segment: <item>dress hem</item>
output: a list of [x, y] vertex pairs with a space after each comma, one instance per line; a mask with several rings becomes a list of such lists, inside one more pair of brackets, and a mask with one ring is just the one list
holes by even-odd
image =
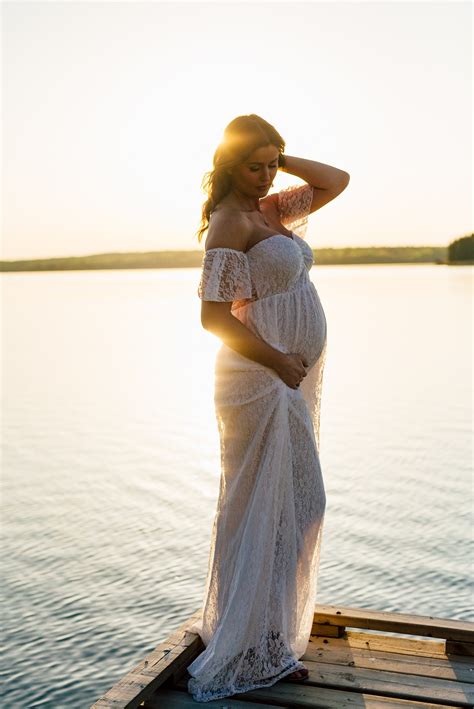
[[199, 691], [197, 693], [193, 693], [189, 688], [189, 683], [192, 683], [193, 679], [188, 680], [188, 693], [192, 695], [193, 699], [198, 702], [204, 703], [255, 690], [255, 689], [273, 686], [277, 682], [289, 674], [297, 670], [302, 670], [305, 666], [300, 660], [295, 661], [289, 666], [276, 675], [260, 681], [249, 684], [246, 688], [232, 688], [222, 689], [210, 694], [206, 692], [200, 694]]

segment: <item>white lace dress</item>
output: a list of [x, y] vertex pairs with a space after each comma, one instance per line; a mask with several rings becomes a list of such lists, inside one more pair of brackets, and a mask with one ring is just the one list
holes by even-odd
[[313, 189], [307, 183], [280, 190], [278, 203], [281, 222], [292, 232], [292, 237], [276, 234], [265, 238], [245, 252], [230, 248], [213, 248], [204, 253], [198, 295], [203, 300], [232, 301], [232, 313], [255, 334], [281, 352], [305, 354], [309, 368], [298, 389], [291, 389], [272, 369], [249, 359], [222, 343], [215, 362], [215, 408], [220, 440], [221, 466], [220, 489], [213, 527], [201, 619], [189, 630], [200, 635], [206, 648], [189, 666], [188, 692], [200, 703], [271, 685], [304, 665], [299, 660], [305, 652], [310, 635], [315, 604], [322, 529], [326, 499], [319, 457], [319, 428], [321, 389], [326, 351], [326, 319], [317, 291], [308, 274], [314, 262], [312, 250], [304, 239]]

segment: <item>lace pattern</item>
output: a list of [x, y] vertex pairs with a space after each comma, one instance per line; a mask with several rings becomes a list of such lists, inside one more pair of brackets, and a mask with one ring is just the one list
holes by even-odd
[[306, 234], [311, 205], [314, 191], [312, 185], [305, 183], [302, 185], [293, 185], [283, 189], [278, 192], [278, 207], [281, 223], [287, 228], [295, 233], [303, 239]]
[[191, 678], [188, 682], [188, 691], [193, 694], [195, 701], [206, 702], [225, 697], [229, 695], [229, 681], [232, 685], [232, 694], [246, 692], [254, 689], [273, 685], [276, 681], [293, 672], [304, 667], [303, 663], [293, 658], [286, 645], [280, 632], [275, 630], [269, 630], [262, 634], [259, 644], [244, 651], [239, 652], [231, 658], [227, 658], [221, 670], [206, 683]]
[[245, 253], [235, 249], [220, 247], [218, 248], [210, 249], [204, 253], [200, 281], [198, 285], [198, 295], [202, 300], [228, 302], [252, 297], [252, 285], [248, 261]]
[[[272, 685], [295, 669], [301, 669], [311, 630], [316, 594], [320, 551], [326, 498], [319, 456], [319, 420], [323, 372], [326, 356], [326, 319], [319, 296], [308, 274], [313, 262], [310, 246], [296, 235], [294, 240], [282, 234], [267, 238], [246, 253], [228, 248], [209, 249], [204, 255], [199, 294], [204, 299], [233, 301], [233, 314], [256, 336], [282, 352], [303, 354], [308, 362], [307, 372], [298, 389], [289, 388], [275, 370], [245, 356], [223, 343], [216, 356], [214, 403], [220, 443], [220, 486], [211, 537], [201, 617], [189, 631], [200, 634], [205, 648], [188, 667], [188, 690], [197, 702], [205, 702]], [[279, 203], [286, 222], [303, 224], [310, 210], [312, 187], [305, 185], [284, 190]]]

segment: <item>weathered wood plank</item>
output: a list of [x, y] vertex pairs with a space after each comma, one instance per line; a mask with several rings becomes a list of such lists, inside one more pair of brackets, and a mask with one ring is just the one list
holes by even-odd
[[445, 653], [452, 655], [461, 655], [465, 656], [474, 657], [474, 642], [466, 642], [454, 641], [446, 640]]
[[313, 626], [326, 625], [360, 628], [418, 635], [429, 637], [443, 638], [447, 640], [474, 642], [474, 623], [431, 616], [426, 616], [391, 612], [375, 611], [342, 606], [316, 605], [313, 622]]
[[365, 632], [354, 630], [347, 630], [345, 636], [340, 638], [331, 638], [321, 637], [317, 635], [311, 635], [308, 643], [316, 643], [318, 647], [323, 648], [334, 645], [348, 646], [352, 648], [363, 648], [377, 650], [382, 650], [388, 652], [405, 653], [409, 655], [414, 655], [426, 657], [445, 657], [445, 640], [423, 639], [411, 637], [403, 637], [372, 632]]
[[153, 650], [92, 705], [90, 709], [135, 709], [162, 684], [171, 677], [177, 677], [185, 666], [189, 664], [203, 646], [202, 641], [196, 634], [187, 632], [187, 628], [199, 617], [201, 611], [197, 611], [189, 618], [164, 641]]
[[[161, 687], [155, 697], [145, 701], [142, 709], [194, 709], [201, 704], [193, 700], [191, 695], [183, 691], [165, 689]], [[286, 705], [277, 704], [257, 703], [243, 699], [238, 699], [238, 695], [220, 700], [216, 700], [206, 703], [207, 706], [217, 706], [225, 708], [246, 709], [274, 709], [279, 706], [284, 708]]]
[[407, 701], [400, 699], [371, 694], [362, 692], [358, 693], [336, 690], [320, 686], [294, 685], [287, 683], [285, 687], [282, 680], [277, 696], [272, 696], [269, 690], [256, 690], [247, 694], [249, 699], [257, 698], [257, 692], [261, 692], [260, 696], [263, 701], [275, 700], [289, 709], [293, 707], [297, 708], [306, 707], [313, 709], [341, 709], [345, 707], [365, 709], [454, 709], [458, 705], [421, 702], [411, 699]]
[[[374, 611], [349, 607], [316, 605], [313, 628], [321, 633], [311, 636], [306, 653], [302, 658], [310, 671], [310, 680], [304, 684], [293, 684], [282, 680], [271, 687], [240, 694], [210, 704], [226, 706], [234, 702], [251, 707], [255, 701], [261, 708], [266, 705], [290, 707], [300, 706], [334, 708], [361, 706], [384, 709], [401, 709], [405, 707], [472, 707], [474, 703], [473, 686], [473, 662], [467, 657], [445, 653], [446, 649], [469, 652], [474, 646], [474, 623], [434, 617]], [[135, 709], [139, 707], [187, 707], [189, 702], [196, 704], [188, 693], [186, 668], [204, 647], [199, 636], [186, 630], [201, 614], [200, 608], [100, 698], [90, 709]], [[415, 634], [423, 638], [399, 637], [382, 633]], [[160, 703], [160, 695], [168, 700], [174, 704]], [[349, 628], [362, 628], [367, 632], [344, 630]]]
[[308, 660], [304, 660], [305, 665], [309, 668], [310, 676], [308, 682], [324, 685], [331, 688], [350, 689], [357, 692], [368, 692], [381, 695], [408, 700], [451, 704], [463, 707], [472, 707], [474, 702], [474, 685], [470, 683], [420, 675], [360, 667], [345, 667], [335, 664], [315, 662]]
[[[269, 703], [278, 706], [283, 706], [289, 709], [294, 708], [307, 707], [311, 709], [343, 709], [344, 707], [366, 709], [454, 709], [463, 705], [435, 702], [437, 703], [392, 697], [370, 693], [349, 691], [342, 689], [335, 689], [313, 683], [309, 680], [302, 684], [286, 683], [283, 679], [271, 687], [254, 690], [232, 696], [232, 698], [238, 698], [242, 701]], [[157, 709], [168, 705], [159, 703], [163, 689], [159, 689], [155, 699], [156, 703], [144, 705], [149, 709]], [[209, 704], [221, 707], [227, 706], [228, 698], [219, 701], [209, 702]], [[182, 677], [176, 687], [186, 693], [186, 683]], [[198, 705], [194, 701], [194, 706]]]
[[[358, 694], [365, 693], [375, 694], [395, 699], [402, 699], [406, 701], [431, 703], [439, 705], [451, 705], [459, 707], [472, 707], [474, 702], [474, 688], [472, 684], [455, 680], [450, 680], [378, 669], [371, 669], [355, 667], [343, 667], [328, 663], [315, 662], [304, 657], [303, 661], [309, 670], [309, 678], [304, 686], [315, 685], [337, 690], [350, 690]], [[280, 702], [279, 687], [286, 682], [284, 678], [273, 686], [276, 700]], [[177, 686], [186, 690], [185, 678], [179, 680]], [[292, 683], [292, 687], [299, 686]], [[264, 701], [268, 701], [267, 695]]]
[[319, 636], [326, 637], [342, 637], [344, 634], [345, 628], [337, 625], [321, 624], [313, 622], [312, 629], [312, 633]]
[[342, 639], [327, 644], [316, 638], [309, 641], [303, 660], [307, 659], [322, 664], [327, 663], [336, 665], [394, 672], [455, 680], [465, 682], [474, 683], [474, 663], [467, 658], [448, 657], [439, 653], [436, 657], [419, 655], [416, 651], [412, 654], [392, 652], [384, 649], [376, 650], [371, 647], [354, 647]]

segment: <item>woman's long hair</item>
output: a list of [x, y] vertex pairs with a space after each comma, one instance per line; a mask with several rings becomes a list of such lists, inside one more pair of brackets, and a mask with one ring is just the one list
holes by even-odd
[[282, 153], [285, 147], [285, 141], [272, 125], [256, 114], [237, 116], [225, 128], [223, 137], [214, 154], [213, 161], [213, 169], [204, 175], [201, 186], [207, 194], [207, 200], [203, 203], [200, 227], [197, 233], [198, 243], [202, 240], [203, 233], [208, 229], [210, 216], [218, 202], [230, 191], [232, 183], [232, 176], [227, 170], [245, 161], [252, 152], [258, 148], [272, 144]]

